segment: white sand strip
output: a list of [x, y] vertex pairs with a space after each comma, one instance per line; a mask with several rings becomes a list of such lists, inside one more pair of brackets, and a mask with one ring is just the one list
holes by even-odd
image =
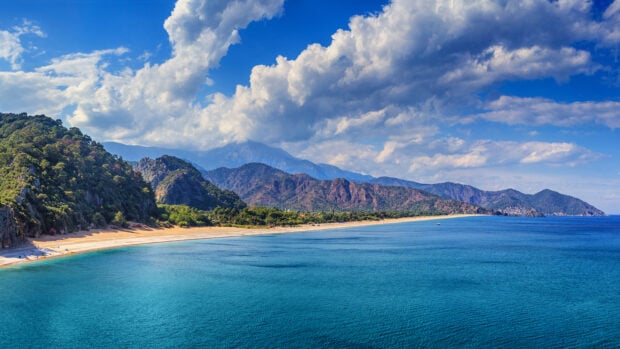
[[189, 240], [234, 237], [250, 235], [263, 235], [345, 228], [374, 225], [445, 219], [465, 217], [476, 215], [448, 215], [446, 216], [434, 216], [412, 217], [374, 221], [361, 221], [341, 223], [333, 223], [287, 227], [260, 228], [256, 229], [226, 227], [160, 228], [141, 227], [137, 228], [117, 230], [98, 230], [82, 231], [65, 235], [45, 236], [29, 240], [28, 247], [13, 249], [0, 249], [0, 267], [44, 259], [64, 256], [98, 250], [136, 245]]

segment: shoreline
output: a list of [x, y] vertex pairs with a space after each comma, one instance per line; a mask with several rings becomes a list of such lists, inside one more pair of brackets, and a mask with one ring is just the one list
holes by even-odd
[[339, 223], [329, 223], [288, 227], [243, 228], [233, 227], [225, 227], [155, 228], [147, 227], [120, 229], [100, 229], [53, 236], [46, 235], [38, 238], [29, 238], [26, 246], [13, 249], [0, 249], [0, 268], [8, 267], [47, 259], [64, 257], [96, 251], [130, 246], [170, 242], [246, 236], [282, 234], [357, 227], [434, 220], [440, 220], [476, 216], [480, 216], [473, 214], [459, 214], [455, 215], [407, 217], [374, 221], [359, 221]]

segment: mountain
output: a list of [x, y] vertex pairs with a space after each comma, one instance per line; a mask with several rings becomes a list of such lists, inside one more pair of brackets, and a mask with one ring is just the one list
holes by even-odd
[[103, 143], [107, 150], [129, 161], [138, 161], [144, 157], [154, 158], [164, 155], [171, 155], [186, 160], [205, 170], [210, 170], [222, 167], [235, 168], [250, 163], [263, 163], [288, 173], [304, 173], [318, 179], [327, 179], [344, 178], [355, 181], [368, 181], [374, 177], [340, 169], [336, 166], [325, 164], [316, 164], [310, 161], [297, 158], [281, 149], [268, 146], [262, 143], [251, 141], [238, 143], [231, 143], [225, 146], [205, 151], [197, 151], [137, 146], [111, 142]]
[[360, 183], [364, 182], [386, 186], [396, 186], [413, 188], [429, 192], [441, 197], [470, 203], [511, 215], [579, 215], [583, 216], [598, 215], [605, 215], [595, 207], [576, 198], [549, 191], [556, 194], [551, 195], [545, 191], [532, 195], [522, 193], [512, 189], [497, 191], [486, 191], [467, 185], [452, 183], [426, 184], [388, 177], [374, 178], [370, 176], [344, 170], [334, 166], [323, 164], [316, 164], [309, 161], [296, 158], [283, 150], [255, 142], [250, 141], [241, 143], [235, 143], [207, 151], [189, 151], [124, 145], [119, 143], [104, 143], [107, 149], [127, 159], [136, 161], [145, 156], [154, 157], [169, 154], [182, 158], [195, 164], [202, 169], [215, 169], [221, 167], [235, 168], [252, 162], [263, 163], [288, 173], [304, 173], [314, 178], [322, 180], [330, 180], [341, 178]]
[[331, 210], [344, 211], [408, 211], [422, 213], [488, 213], [488, 211], [471, 204], [450, 200], [443, 199], [425, 192], [411, 188], [379, 185], [367, 183], [357, 183], [345, 179], [325, 180], [317, 180], [305, 174], [289, 174], [264, 164], [256, 163], [250, 163], [235, 169], [223, 168], [203, 172], [204, 177], [218, 186], [235, 192], [250, 205], [263, 206], [305, 211]]
[[66, 233], [94, 226], [103, 226], [117, 218], [145, 221], [156, 214], [156, 207], [153, 193], [149, 186], [128, 163], [105, 151], [102, 145], [95, 142], [75, 128], [65, 129], [60, 121], [42, 115], [32, 116], [25, 114], [0, 114], [0, 234], [3, 247], [14, 246], [27, 237], [34, 237], [44, 234]]
[[509, 189], [497, 191], [486, 191], [467, 185], [448, 182], [436, 184], [426, 184], [389, 177], [379, 177], [369, 182], [382, 185], [392, 185], [413, 188], [429, 192], [442, 197], [466, 202], [511, 215], [564, 215], [587, 216], [602, 216], [604, 212], [589, 204], [579, 199], [552, 191], [547, 189], [533, 195], [525, 194], [513, 189]]
[[216, 207], [232, 208], [243, 209], [246, 205], [234, 192], [220, 189], [211, 183], [205, 180], [197, 169], [188, 162], [175, 157], [166, 155], [155, 159], [145, 158], [139, 161], [136, 168], [151, 185], [155, 190], [155, 196], [158, 203], [171, 204], [178, 204], [185, 205], [203, 210], [210, 210]]

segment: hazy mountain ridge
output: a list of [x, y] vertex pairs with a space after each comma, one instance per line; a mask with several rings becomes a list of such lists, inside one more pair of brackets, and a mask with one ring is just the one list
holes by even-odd
[[218, 186], [235, 192], [250, 205], [277, 207], [283, 209], [287, 209], [307, 211], [330, 210], [345, 211], [411, 211], [423, 213], [490, 213], [472, 204], [443, 199], [431, 194], [411, 188], [399, 187], [390, 187], [367, 183], [357, 183], [345, 179], [323, 180], [317, 180], [305, 174], [289, 174], [264, 164], [252, 163], [234, 169], [224, 168], [203, 172], [204, 177]]
[[248, 141], [240, 143], [232, 143], [225, 146], [207, 151], [189, 151], [124, 145], [117, 143], [104, 143], [107, 148], [128, 160], [138, 160], [144, 156], [160, 156], [167, 153], [182, 158], [195, 164], [202, 170], [211, 170], [221, 167], [236, 168], [249, 163], [263, 163], [288, 173], [304, 173], [314, 178], [324, 180], [330, 180], [341, 178], [360, 183], [365, 182], [387, 186], [397, 186], [413, 188], [429, 192], [442, 197], [470, 203], [511, 215], [576, 215], [580, 216], [599, 215], [605, 215], [602, 211], [591, 205], [576, 198], [551, 191], [544, 190], [536, 194], [525, 194], [513, 189], [509, 189], [497, 191], [485, 191], [469, 185], [448, 182], [435, 184], [427, 184], [389, 177], [374, 178], [370, 176], [340, 169], [336, 166], [321, 164], [315, 164], [307, 160], [296, 158], [284, 150], [268, 146], [257, 142]]
[[194, 151], [129, 145], [113, 142], [103, 142], [104, 146], [111, 152], [120, 156], [129, 161], [138, 161], [144, 157], [155, 158], [165, 155], [171, 155], [189, 161], [203, 170], [212, 170], [222, 167], [235, 168], [250, 163], [262, 163], [289, 173], [304, 173], [314, 178], [321, 179], [327, 179], [344, 178], [356, 181], [363, 181], [372, 180], [372, 176], [362, 174], [344, 170], [330, 164], [316, 164], [310, 161], [297, 158], [282, 149], [268, 146], [262, 143], [251, 141], [233, 143], [206, 151]]
[[155, 191], [155, 197], [158, 203], [180, 205], [185, 205], [203, 210], [210, 210], [216, 207], [236, 208], [241, 209], [247, 205], [233, 191], [222, 190], [203, 178], [200, 172], [193, 166], [189, 163], [178, 158], [166, 155], [155, 159], [145, 158], [139, 161], [135, 167], [143, 176], [145, 180], [151, 184]]
[[512, 215], [520, 215], [536, 213], [546, 215], [602, 216], [604, 212], [589, 204], [579, 199], [547, 189], [535, 194], [525, 194], [513, 189], [509, 189], [497, 191], [486, 191], [467, 185], [449, 182], [434, 184], [426, 184], [389, 177], [381, 177], [371, 180], [372, 183], [387, 185], [394, 185], [408, 187], [423, 190], [445, 198], [450, 198], [470, 203]]

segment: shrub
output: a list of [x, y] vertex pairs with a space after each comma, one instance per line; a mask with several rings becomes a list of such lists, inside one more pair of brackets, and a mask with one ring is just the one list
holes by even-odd
[[117, 211], [111, 223], [112, 224], [121, 227], [127, 227], [128, 225], [127, 221], [124, 215], [121, 211]]

